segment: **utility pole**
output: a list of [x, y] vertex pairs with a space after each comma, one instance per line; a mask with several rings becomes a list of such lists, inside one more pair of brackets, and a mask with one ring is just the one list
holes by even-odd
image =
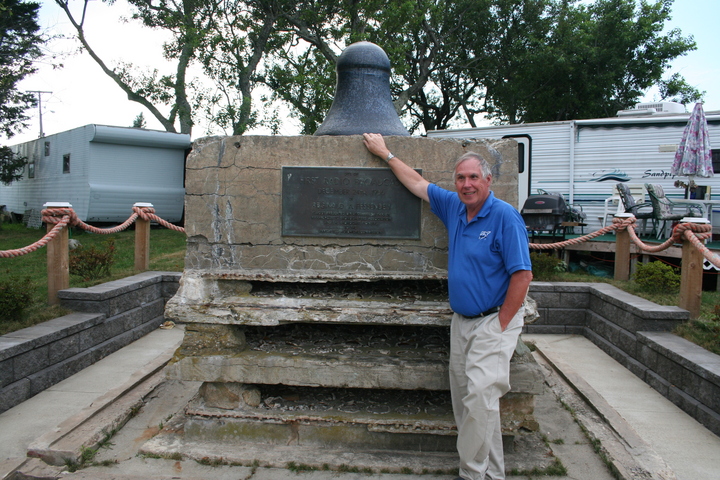
[[37, 94], [38, 98], [39, 118], [39, 130], [40, 128], [39, 137], [37, 138], [41, 138], [45, 136], [44, 131], [43, 133], [42, 112], [42, 103], [41, 96], [43, 93], [52, 94], [52, 92], [46, 91], [28, 91], [29, 93], [33, 93]]

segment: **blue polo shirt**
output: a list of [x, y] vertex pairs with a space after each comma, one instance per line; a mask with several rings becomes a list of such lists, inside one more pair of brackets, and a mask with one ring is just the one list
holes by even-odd
[[468, 223], [466, 207], [460, 200], [457, 193], [446, 190], [431, 183], [428, 190], [432, 212], [440, 218], [448, 230], [448, 277], [449, 299], [452, 310], [465, 316], [475, 316], [491, 308], [502, 305], [505, 299], [511, 276], [515, 271], [532, 269], [529, 253], [528, 237], [524, 222], [518, 211], [509, 204], [496, 198], [491, 191], [477, 216]]

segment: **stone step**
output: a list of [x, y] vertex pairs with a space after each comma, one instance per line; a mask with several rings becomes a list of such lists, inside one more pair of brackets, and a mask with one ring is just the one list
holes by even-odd
[[224, 355], [207, 355], [202, 351], [195, 351], [190, 344], [182, 347], [175, 361], [167, 370], [168, 378], [210, 382], [236, 382], [248, 384], [322, 385], [329, 387], [449, 390], [447, 373], [449, 333], [447, 328], [425, 327], [409, 329], [400, 327], [304, 325], [270, 327], [244, 327], [245, 349]]
[[300, 283], [261, 281], [252, 282], [226, 279], [214, 279], [213, 289], [219, 293], [209, 299], [186, 298], [181, 302], [171, 299], [166, 308], [166, 316], [181, 318], [188, 323], [260, 325], [268, 326], [294, 322], [377, 325], [426, 325], [449, 326], [452, 313], [447, 300], [446, 283], [437, 279], [393, 281], [388, 280], [372, 281], [336, 281]]
[[[296, 324], [271, 327], [244, 327], [244, 343], [222, 355], [210, 348], [205, 349], [194, 346], [190, 327], [186, 328], [185, 342], [166, 372], [169, 378], [205, 382], [231, 382], [247, 384], [276, 384], [378, 389], [425, 390], [449, 390], [448, 369], [449, 343], [449, 329], [440, 327], [416, 327], [411, 329], [394, 326], [320, 325]], [[517, 355], [511, 366], [511, 392], [537, 394], [543, 376], [534, 362], [522, 362], [528, 355]]]
[[[341, 389], [276, 387], [263, 386], [262, 401], [257, 407], [242, 406], [231, 410], [207, 406], [201, 397], [194, 398], [185, 409], [167, 422], [161, 432], [142, 446], [140, 454], [177, 459], [193, 458], [206, 464], [231, 464], [286, 467], [291, 463], [326, 470], [340, 470], [349, 467], [375, 472], [416, 473], [443, 472], [450, 475], [457, 469], [456, 433], [448, 392], [408, 392]], [[539, 433], [526, 431], [520, 434], [503, 435], [507, 468], [524, 468], [528, 465], [544, 467], [553, 461], [552, 453]]]

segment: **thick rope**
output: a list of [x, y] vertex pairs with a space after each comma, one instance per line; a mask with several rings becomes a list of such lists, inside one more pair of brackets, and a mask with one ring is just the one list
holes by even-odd
[[619, 218], [613, 218], [613, 224], [591, 233], [580, 237], [559, 242], [547, 244], [530, 243], [529, 246], [532, 249], [544, 250], [559, 249], [571, 245], [579, 244], [618, 229], [622, 226], [633, 224], [635, 223], [635, 217], [629, 217], [625, 219]]
[[712, 252], [701, 242], [712, 238], [712, 228], [711, 224], [681, 223], [674, 227], [670, 238], [658, 245], [650, 245], [643, 242], [637, 235], [635, 230], [636, 218], [632, 216], [627, 218], [614, 218], [612, 225], [587, 235], [566, 241], [547, 244], [541, 244], [529, 243], [530, 249], [559, 249], [569, 245], [581, 243], [613, 230], [621, 231], [627, 229], [632, 242], [641, 250], [645, 252], [655, 253], [663, 251], [675, 244], [682, 242], [683, 238], [687, 239], [692, 245], [700, 251], [707, 260], [720, 269], [720, 255]]
[[0, 251], [0, 258], [10, 258], [17, 257], [31, 253], [45, 246], [56, 237], [59, 232], [70, 222], [70, 216], [66, 215], [57, 221], [53, 228], [42, 238], [36, 242], [28, 246], [17, 249]]
[[66, 226], [76, 226], [90, 232], [98, 234], [111, 234], [118, 233], [126, 229], [139, 218], [148, 221], [155, 221], [167, 228], [184, 233], [185, 229], [170, 223], [155, 215], [155, 210], [151, 207], [142, 207], [132, 206], [133, 214], [124, 222], [120, 225], [114, 227], [102, 229], [90, 225], [80, 220], [72, 208], [54, 208], [42, 210], [42, 221], [47, 224], [53, 224], [54, 226], [43, 238], [29, 246], [11, 250], [0, 251], [0, 258], [10, 258], [25, 255], [45, 246], [56, 237], [59, 232]]

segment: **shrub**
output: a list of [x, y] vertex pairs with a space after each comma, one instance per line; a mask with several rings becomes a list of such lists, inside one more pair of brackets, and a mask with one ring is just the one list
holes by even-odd
[[27, 306], [31, 303], [34, 287], [29, 277], [20, 279], [16, 278], [11, 278], [0, 281], [0, 320], [18, 320]]
[[564, 262], [550, 254], [539, 252], [531, 252], [530, 256], [532, 264], [532, 271], [534, 280], [539, 281], [549, 281], [555, 279], [558, 273], [563, 272], [566, 270]]
[[648, 292], [667, 293], [674, 293], [679, 289], [681, 276], [678, 269], [660, 261], [655, 261], [645, 264], [638, 264], [636, 272], [634, 275], [634, 281], [640, 289]]
[[111, 267], [114, 263], [115, 245], [113, 239], [108, 239], [104, 244], [104, 248], [93, 245], [89, 247], [80, 246], [70, 252], [69, 259], [69, 272], [74, 275], [79, 276], [85, 281], [95, 280], [109, 276]]

